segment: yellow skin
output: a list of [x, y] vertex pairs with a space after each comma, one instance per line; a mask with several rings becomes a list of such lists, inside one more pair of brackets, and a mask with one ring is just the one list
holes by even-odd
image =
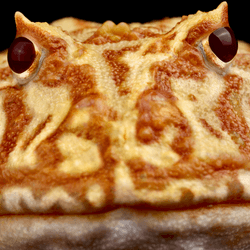
[[[65, 18], [51, 23], [32, 23], [19, 12], [15, 14], [17, 37], [25, 37], [33, 43], [36, 55], [33, 64], [22, 73], [16, 73], [8, 66], [7, 51], [0, 53], [0, 184], [0, 211], [2, 215], [0, 225], [0, 244], [8, 249], [26, 249], [25, 242], [32, 244], [41, 236], [36, 229], [41, 224], [44, 228], [44, 249], [54, 246], [66, 248], [67, 244], [73, 249], [82, 244], [88, 249], [162, 249], [166, 246], [175, 249], [193, 249], [196, 245], [212, 250], [210, 239], [198, 235], [219, 227], [222, 237], [217, 249], [228, 249], [224, 247], [236, 234], [226, 231], [232, 225], [239, 229], [246, 218], [238, 212], [249, 214], [247, 202], [250, 198], [249, 154], [250, 150], [250, 113], [249, 109], [250, 83], [250, 46], [239, 40], [237, 56], [225, 63], [210, 49], [209, 36], [220, 27], [229, 27], [227, 9], [227, 3], [223, 2], [213, 11], [205, 13], [199, 11], [194, 15], [162, 20], [144, 24], [134, 23], [130, 24], [122, 23], [116, 25], [110, 21], [101, 24], [70, 18]], [[196, 231], [186, 243], [177, 235]], [[49, 236], [68, 240], [52, 243], [45, 239]], [[17, 235], [15, 245], [11, 245], [7, 236]], [[31, 231], [29, 235], [18, 229], [18, 224]], [[166, 235], [176, 235], [171, 242]], [[117, 237], [111, 232], [117, 227]], [[88, 243], [96, 237], [98, 243]], [[57, 218], [51, 214], [64, 214]], [[241, 205], [233, 205], [237, 200]], [[13, 214], [23, 214], [16, 218]], [[151, 241], [152, 246], [147, 244], [147, 240]]]

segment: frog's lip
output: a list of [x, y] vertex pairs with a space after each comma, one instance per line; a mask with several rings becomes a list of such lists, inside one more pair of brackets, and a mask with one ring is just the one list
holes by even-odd
[[250, 204], [225, 204], [207, 207], [183, 210], [162, 211], [144, 210], [140, 210], [132, 208], [121, 208], [111, 211], [103, 213], [87, 215], [8, 215], [0, 217], [0, 249], [11, 250], [41, 249], [46, 250], [112, 250], [127, 249], [132, 250], [136, 249], [151, 250], [204, 250], [249, 249], [250, 241]]

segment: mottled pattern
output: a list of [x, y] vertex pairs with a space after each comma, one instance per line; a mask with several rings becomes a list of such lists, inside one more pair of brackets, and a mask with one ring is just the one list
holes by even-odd
[[235, 199], [243, 201], [250, 199], [249, 188], [250, 115], [249, 110], [250, 103], [249, 46], [239, 41], [239, 51], [233, 62], [224, 63], [217, 58], [207, 46], [206, 40], [213, 31], [221, 27], [228, 26], [227, 5], [224, 1], [216, 10], [206, 13], [198, 12], [194, 15], [162, 20], [144, 24], [135, 23], [131, 24], [121, 23], [117, 25], [110, 21], [100, 24], [69, 18], [56, 21], [50, 25], [43, 23], [32, 23], [20, 13], [16, 12], [17, 37], [23, 36], [31, 40], [35, 45], [37, 58], [29, 69], [21, 74], [12, 73], [8, 66], [5, 51], [0, 56], [0, 170], [1, 214], [12, 213], [48, 213], [57, 211], [65, 213], [87, 213], [124, 205], [130, 206], [142, 204], [146, 207], [168, 208], [185, 207], [205, 203], [229, 202]]
[[213, 11], [206, 13], [199, 11], [195, 14], [178, 18], [167, 18], [149, 23], [115, 24], [109, 20], [102, 24], [70, 18], [58, 20], [49, 25], [45, 23], [32, 23], [19, 12], [15, 14], [17, 37], [26, 37], [35, 45], [36, 59], [28, 70], [20, 74], [13, 73], [7, 63], [7, 50], [0, 54], [0, 249], [54, 249], [89, 249], [96, 250], [143, 249], [166, 250], [249, 249], [250, 212], [248, 203], [250, 198], [250, 45], [239, 40], [239, 51], [232, 61], [224, 63], [209, 49], [208, 36], [218, 28], [229, 26], [227, 2], [223, 2]]

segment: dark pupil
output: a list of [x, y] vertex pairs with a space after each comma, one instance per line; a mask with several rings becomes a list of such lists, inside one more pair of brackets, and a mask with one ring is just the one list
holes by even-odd
[[13, 71], [17, 73], [21, 73], [25, 71], [31, 66], [34, 61], [36, 54], [34, 46], [32, 42], [26, 38], [22, 37], [17, 37], [13, 42], [10, 47], [8, 51], [8, 62], [10, 67]]
[[224, 62], [228, 62], [233, 59], [237, 52], [238, 48], [238, 44], [233, 32], [231, 28], [229, 27], [224, 27], [216, 30], [209, 36], [209, 43], [210, 47], [214, 53], [218, 58]]

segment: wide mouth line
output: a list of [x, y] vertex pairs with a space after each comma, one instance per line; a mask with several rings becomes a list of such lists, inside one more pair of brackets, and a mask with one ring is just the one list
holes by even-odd
[[235, 200], [236, 201], [227, 201], [219, 203], [203, 203], [187, 206], [183, 205], [181, 206], [165, 207], [167, 208], [162, 207], [158, 207], [147, 205], [149, 204], [128, 206], [123, 205], [119, 206], [109, 206], [101, 210], [83, 213], [65, 213], [64, 211], [56, 210], [53, 211], [36, 213], [28, 210], [22, 213], [10, 213], [0, 214], [0, 218], [4, 216], [31, 216], [35, 217], [38, 216], [45, 217], [56, 216], [54, 217], [63, 216], [87, 216], [85, 217], [92, 216], [104, 216], [109, 213], [113, 213], [117, 211], [128, 211], [133, 213], [148, 214], [159, 214], [178, 213], [182, 213], [196, 211], [207, 211], [215, 209], [224, 209], [245, 208], [249, 208], [250, 212], [250, 202], [247, 202]]

